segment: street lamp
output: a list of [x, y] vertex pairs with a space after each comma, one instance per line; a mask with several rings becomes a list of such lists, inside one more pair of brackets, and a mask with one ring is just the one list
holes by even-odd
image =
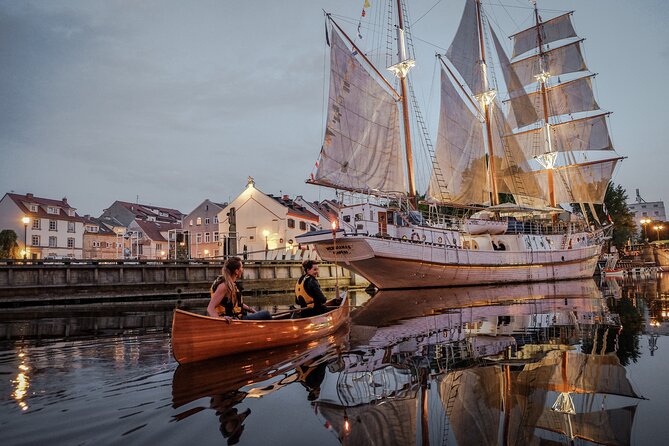
[[642, 218], [640, 221], [641, 226], [642, 224], [643, 233], [643, 237], [644, 241], [647, 241], [647, 237], [646, 226], [647, 224], [651, 223], [652, 220], [648, 218]]
[[22, 222], [24, 223], [24, 253], [23, 257], [25, 261], [27, 258], [27, 228], [29, 221], [30, 223], [30, 219], [27, 215], [22, 218]]
[[657, 239], [655, 240], [659, 241], [659, 231], [663, 229], [664, 228], [663, 225], [655, 225], [654, 228], [656, 231]]
[[269, 231], [264, 229], [263, 234], [265, 238], [265, 260], [267, 260], [268, 254], [268, 241]]

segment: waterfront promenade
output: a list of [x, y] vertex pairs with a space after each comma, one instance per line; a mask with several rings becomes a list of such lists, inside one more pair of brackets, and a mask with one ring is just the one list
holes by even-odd
[[[165, 296], [192, 297], [208, 293], [209, 286], [221, 271], [223, 261], [182, 261], [144, 260], [140, 261], [106, 260], [76, 260], [55, 262], [12, 260], [0, 264], [0, 307], [28, 305], [36, 303], [90, 303], [102, 301], [155, 300]], [[258, 295], [290, 292], [301, 273], [301, 263], [296, 261], [246, 261], [243, 284], [246, 295]], [[336, 281], [342, 287], [366, 287], [369, 283], [339, 266], [323, 262], [320, 269], [320, 282], [324, 289], [334, 289]]]

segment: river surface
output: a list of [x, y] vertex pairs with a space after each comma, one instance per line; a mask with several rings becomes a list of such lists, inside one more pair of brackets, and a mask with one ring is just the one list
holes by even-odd
[[[173, 303], [129, 304], [3, 309], [0, 321], [0, 445], [214, 444], [271, 445], [377, 444], [381, 445], [588, 444], [655, 444], [669, 437], [666, 409], [669, 405], [669, 317], [669, 276], [600, 283], [593, 280], [491, 287], [476, 287], [380, 292], [371, 298], [362, 292], [353, 293], [352, 324], [334, 335], [308, 344], [179, 366], [171, 356], [169, 335]], [[289, 295], [246, 301], [273, 311], [288, 307]], [[204, 301], [187, 301], [189, 308], [202, 312]]]

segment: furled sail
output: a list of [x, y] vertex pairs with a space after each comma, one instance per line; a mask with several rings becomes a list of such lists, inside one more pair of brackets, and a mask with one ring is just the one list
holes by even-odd
[[317, 184], [370, 193], [398, 192], [403, 193], [407, 190], [402, 160], [400, 133], [399, 112], [394, 97], [374, 79], [356, 58], [337, 31], [333, 29], [332, 36], [330, 82], [327, 124], [324, 141], [313, 182]]
[[[569, 12], [542, 23], [542, 40], [544, 44], [549, 44], [556, 41], [577, 36], [571, 22], [571, 12]], [[516, 57], [538, 47], [538, 42], [536, 28], [531, 27], [513, 35], [513, 48], [512, 57]]]
[[476, 37], [478, 32], [476, 5], [475, 1], [467, 1], [463, 13], [457, 32], [446, 54], [447, 58], [449, 59], [460, 74], [475, 96], [485, 91], [483, 73], [481, 69], [481, 61], [479, 41]]
[[464, 204], [483, 203], [489, 201], [489, 187], [487, 183], [485, 154], [484, 152], [482, 126], [477, 115], [471, 110], [460, 95], [442, 68], [441, 79], [441, 107], [437, 140], [435, 149], [437, 162], [447, 182], [446, 190], [440, 190], [434, 171], [429, 186], [427, 196], [431, 201], [446, 203]]

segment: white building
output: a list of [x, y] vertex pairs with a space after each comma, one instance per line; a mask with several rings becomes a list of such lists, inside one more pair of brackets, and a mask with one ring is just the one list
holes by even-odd
[[628, 203], [628, 207], [633, 214], [636, 225], [641, 228], [642, 224], [641, 220], [650, 220], [652, 226], [652, 222], [663, 222], [667, 221], [665, 207], [663, 201], [647, 202], [641, 197], [638, 189], [637, 188], [635, 202], [631, 203]]
[[295, 236], [319, 228], [319, 216], [305, 209], [286, 196], [278, 197], [266, 194], [256, 188], [253, 179], [249, 177], [246, 189], [218, 214], [220, 238], [229, 248], [225, 255], [239, 255], [249, 259], [261, 260], [265, 259], [269, 260], [289, 258], [304, 258], [311, 255], [311, 251], [307, 252], [307, 247], [298, 245], [295, 241]]
[[[83, 251], [84, 219], [76, 214], [76, 209], [69, 205], [66, 198], [56, 200], [37, 197], [30, 193], [24, 195], [8, 193], [0, 201], [0, 229], [10, 229], [15, 231], [18, 237], [21, 254], [30, 259], [59, 258], [83, 258]], [[25, 217], [27, 224], [23, 221]]]

